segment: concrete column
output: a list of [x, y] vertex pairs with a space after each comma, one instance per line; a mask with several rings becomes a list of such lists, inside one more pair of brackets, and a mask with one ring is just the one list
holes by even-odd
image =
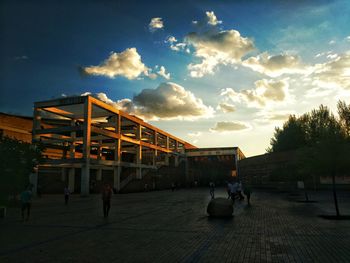
[[42, 110], [38, 108], [34, 108], [34, 114], [33, 112], [34, 117], [33, 120], [32, 137], [32, 141], [35, 142], [40, 140], [40, 135], [37, 135], [35, 131], [41, 129], [41, 112]]
[[61, 168], [61, 179], [63, 182], [66, 181], [66, 168]]
[[84, 130], [83, 147], [83, 151], [84, 163], [82, 167], [81, 180], [81, 195], [84, 196], [88, 195], [90, 186], [89, 184], [90, 180], [90, 158], [91, 136], [91, 118], [92, 106], [89, 95], [88, 97], [87, 95], [84, 105]]
[[167, 153], [165, 153], [165, 165], [168, 166], [169, 166], [169, 154]]
[[70, 168], [68, 172], [68, 188], [71, 193], [73, 193], [75, 188], [75, 168]]
[[32, 190], [33, 195], [35, 196], [37, 195], [37, 191], [38, 177], [38, 172], [34, 172], [36, 173], [32, 173], [29, 175], [29, 179], [30, 185], [31, 183], [33, 187]]
[[113, 187], [119, 191], [120, 189], [120, 181], [121, 167], [119, 166], [115, 167], [114, 168], [114, 182]]
[[142, 168], [141, 167], [137, 167], [136, 170], [136, 178], [138, 179], [142, 179]]
[[174, 164], [175, 167], [178, 167], [179, 163], [179, 156], [177, 155], [175, 155], [175, 159]]
[[98, 168], [96, 174], [96, 179], [97, 181], [101, 181], [102, 179], [102, 169], [100, 168]]

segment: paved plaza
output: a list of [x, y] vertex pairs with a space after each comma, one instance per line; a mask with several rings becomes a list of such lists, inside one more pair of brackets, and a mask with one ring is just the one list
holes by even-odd
[[[0, 219], [0, 262], [168, 262], [333, 262], [350, 262], [350, 220], [326, 220], [318, 217], [319, 214], [334, 214], [331, 192], [321, 192], [311, 196], [318, 203], [301, 203], [296, 200], [303, 200], [303, 195], [255, 191], [252, 196], [252, 206], [248, 207], [245, 202], [235, 202], [234, 217], [227, 219], [210, 219], [206, 214], [206, 206], [210, 199], [208, 189], [181, 189], [175, 192], [167, 191], [114, 195], [108, 220], [103, 218], [100, 196], [95, 194], [85, 198], [73, 195], [68, 206], [64, 205], [63, 196], [49, 195], [33, 201], [32, 215], [29, 222], [20, 222], [20, 212], [18, 208], [9, 208], [6, 219]], [[350, 215], [350, 193], [342, 192], [339, 197], [341, 211]], [[217, 189], [216, 196], [226, 196], [225, 189]]]

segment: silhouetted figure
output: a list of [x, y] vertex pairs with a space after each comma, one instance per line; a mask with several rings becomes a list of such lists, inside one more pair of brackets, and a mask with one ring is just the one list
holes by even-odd
[[237, 184], [237, 194], [239, 198], [239, 200], [244, 200], [244, 196], [242, 194], [242, 183], [240, 182], [238, 183]]
[[171, 185], [172, 193], [174, 191], [176, 187], [174, 181]]
[[109, 212], [111, 204], [112, 190], [112, 189], [109, 184], [105, 184], [102, 191], [103, 210], [103, 211], [105, 219], [106, 218], [108, 217]]
[[249, 186], [245, 186], [244, 189], [244, 191], [243, 191], [247, 198], [247, 202], [249, 206], [250, 204], [250, 199], [252, 191], [250, 187]]
[[22, 192], [20, 196], [21, 202], [21, 211], [22, 219], [24, 222], [25, 216], [24, 217], [26, 211], [27, 212], [26, 221], [28, 221], [30, 216], [31, 205], [31, 201], [32, 195], [31, 187], [28, 187], [27, 189]]
[[65, 205], [67, 205], [69, 200], [70, 192], [68, 187], [66, 186], [64, 189], [64, 193]]
[[214, 199], [215, 186], [214, 182], [210, 182], [209, 185], [211, 198]]

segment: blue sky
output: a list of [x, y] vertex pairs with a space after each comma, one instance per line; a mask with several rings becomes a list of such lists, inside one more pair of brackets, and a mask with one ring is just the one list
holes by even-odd
[[301, 114], [314, 108], [323, 103], [335, 111], [337, 101], [341, 99], [350, 102], [350, 3], [346, 1], [1, 1], [1, 34], [0, 111], [28, 115], [32, 114], [33, 102], [63, 96], [80, 95], [88, 92], [117, 107], [138, 115], [155, 125], [200, 147], [239, 146], [247, 156], [264, 153], [273, 134], [274, 126], [281, 126], [289, 114]]

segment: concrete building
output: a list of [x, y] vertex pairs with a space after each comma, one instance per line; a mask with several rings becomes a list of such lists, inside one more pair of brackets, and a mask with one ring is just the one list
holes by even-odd
[[0, 131], [3, 136], [7, 136], [28, 142], [45, 144], [44, 156], [46, 160], [38, 165], [37, 183], [43, 193], [61, 193], [63, 188], [67, 185], [71, 192], [80, 193], [84, 195], [100, 191], [102, 184], [106, 182], [112, 185], [116, 190], [121, 192], [140, 191], [147, 187], [149, 189], [162, 189], [170, 187], [173, 182], [182, 185], [190, 185], [197, 181], [205, 185], [207, 180], [216, 174], [215, 178], [223, 181], [237, 175], [237, 162], [245, 157], [238, 147], [206, 148], [200, 149], [193, 145], [153, 126], [139, 118], [117, 109], [91, 96], [78, 96], [38, 102], [34, 103], [34, 118], [4, 114], [0, 114]]
[[217, 147], [215, 148], [204, 148], [190, 149], [186, 150], [186, 153], [188, 165], [188, 181], [192, 182], [197, 181], [201, 185], [208, 185], [209, 181], [213, 181], [217, 184], [224, 184], [228, 180], [232, 179], [232, 177], [239, 178], [238, 161], [244, 159], [245, 157], [242, 151], [237, 147]]

